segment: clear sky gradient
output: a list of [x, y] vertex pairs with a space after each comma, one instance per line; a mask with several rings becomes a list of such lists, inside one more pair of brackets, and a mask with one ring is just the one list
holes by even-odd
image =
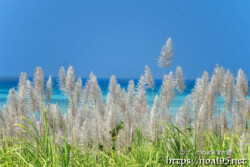
[[236, 75], [238, 68], [242, 68], [250, 80], [250, 1], [177, 1], [144, 1], [131, 0], [123, 1], [119, 0], [113, 1], [82, 1], [62, 0], [58, 1], [50, 0], [45, 1], [29, 0], [0, 0], [0, 76], [18, 76], [21, 72], [25, 72], [32, 77], [35, 66], [41, 66], [46, 76], [51, 75], [56, 76], [60, 67], [72, 65], [75, 69], [77, 76], [87, 77], [92, 70], [100, 78], [109, 77], [113, 74], [120, 78], [139, 78], [144, 72], [145, 65], [149, 66], [155, 78], [162, 77], [163, 70], [157, 66], [157, 60], [161, 49], [168, 37], [173, 38], [174, 54], [173, 65], [166, 71], [175, 70], [177, 65], [182, 66], [186, 79], [193, 79], [201, 76], [202, 72], [206, 70], [211, 74], [216, 63], [230, 69]]

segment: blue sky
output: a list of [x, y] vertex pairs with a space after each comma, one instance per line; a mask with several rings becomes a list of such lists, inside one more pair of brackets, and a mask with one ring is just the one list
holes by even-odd
[[169, 36], [173, 39], [174, 53], [173, 65], [166, 71], [175, 70], [177, 64], [181, 66], [187, 79], [193, 79], [199, 77], [205, 69], [211, 74], [216, 63], [230, 69], [235, 75], [240, 67], [250, 79], [250, 1], [166, 1], [139, 1], [135, 0], [117, 1], [52, 1], [0, 0], [0, 76], [18, 76], [21, 72], [25, 72], [32, 77], [35, 66], [41, 66], [46, 76], [51, 75], [56, 76], [61, 65], [67, 67], [71, 64], [75, 69], [77, 76], [87, 77], [92, 70], [100, 78], [109, 77], [113, 74], [120, 78], [139, 78], [143, 74], [145, 65], [149, 66], [155, 78], [161, 78], [163, 71], [157, 65], [157, 61], [161, 48]]

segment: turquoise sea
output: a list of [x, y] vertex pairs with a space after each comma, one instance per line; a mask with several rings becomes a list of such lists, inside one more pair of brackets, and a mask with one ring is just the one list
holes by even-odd
[[[0, 78], [0, 108], [2, 108], [5, 103], [6, 103], [9, 90], [14, 87], [15, 88], [17, 88], [18, 82], [18, 78]], [[53, 81], [53, 88], [51, 100], [52, 103], [57, 103], [60, 107], [62, 112], [65, 113], [66, 111], [66, 98], [58, 88], [58, 83], [56, 78], [54, 78]], [[184, 98], [191, 93], [192, 89], [193, 89], [195, 84], [195, 80], [186, 80], [185, 83], [186, 83], [186, 87], [185, 91], [182, 95], [177, 92], [174, 100], [172, 106], [173, 113], [175, 113], [182, 104], [182, 98]], [[105, 79], [98, 79], [98, 82], [102, 90], [103, 98], [104, 102], [105, 101], [108, 90], [109, 78]], [[162, 81], [161, 79], [156, 79], [155, 82], [154, 95], [159, 94], [160, 88]], [[126, 89], [129, 81], [131, 79], [117, 79], [117, 81], [121, 86], [121, 87]], [[149, 102], [150, 107], [152, 107], [153, 101], [153, 97], [151, 89], [150, 88], [147, 92], [148, 104]], [[83, 78], [83, 88], [87, 80]], [[138, 79], [133, 79], [136, 85], [138, 81]], [[223, 103], [223, 100], [221, 97], [220, 102], [221, 103]], [[223, 104], [219, 105], [223, 108]], [[32, 77], [28, 79], [32, 80]]]

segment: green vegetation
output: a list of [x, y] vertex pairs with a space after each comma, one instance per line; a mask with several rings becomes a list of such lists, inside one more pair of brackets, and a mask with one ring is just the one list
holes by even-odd
[[[246, 159], [248, 167], [250, 164], [250, 149], [249, 145], [243, 152], [238, 151], [242, 142], [238, 136], [233, 136], [229, 137], [226, 133], [222, 140], [221, 140], [214, 135], [208, 132], [203, 136], [204, 142], [204, 149], [199, 153], [196, 145], [189, 139], [194, 137], [191, 132], [184, 133], [176, 126], [166, 124], [167, 132], [165, 136], [160, 137], [158, 142], [154, 142], [140, 135], [139, 130], [136, 130], [136, 136], [130, 147], [118, 151], [115, 147], [110, 150], [106, 150], [100, 147], [97, 151], [93, 151], [92, 147], [90, 144], [87, 152], [84, 152], [75, 145], [69, 144], [65, 137], [61, 136], [57, 136], [52, 139], [50, 138], [51, 129], [49, 129], [47, 113], [44, 108], [45, 131], [45, 135], [41, 136], [35, 126], [28, 119], [24, 118], [23, 119], [28, 122], [30, 129], [20, 124], [13, 125], [23, 128], [19, 135], [26, 134], [27, 138], [6, 139], [5, 136], [2, 137], [0, 151], [0, 166], [64, 166], [62, 167], [71, 166], [151, 166], [178, 166], [167, 164], [167, 156], [170, 159], [190, 159], [193, 163], [189, 166], [201, 166], [199, 159], [217, 159], [218, 157], [222, 158], [239, 159]], [[228, 154], [227, 150], [231, 150], [232, 155], [213, 155], [213, 151], [224, 151]], [[62, 138], [64, 142], [60, 145], [56, 144], [57, 138]], [[114, 142], [116, 141], [117, 134], [113, 132]], [[210, 155], [204, 155], [203, 151], [207, 154], [211, 151]]]

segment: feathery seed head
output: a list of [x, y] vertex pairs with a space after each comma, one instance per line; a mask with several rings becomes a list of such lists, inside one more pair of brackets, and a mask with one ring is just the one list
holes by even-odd
[[35, 70], [34, 78], [35, 90], [38, 94], [38, 95], [41, 99], [41, 101], [43, 101], [43, 97], [44, 81], [44, 75], [41, 67], [37, 67]]
[[150, 125], [149, 130], [151, 135], [150, 135], [153, 141], [154, 140], [155, 140], [156, 131], [157, 129], [156, 124], [157, 118], [156, 120], [156, 115], [158, 111], [159, 104], [158, 95], [156, 95], [154, 101], [154, 103], [150, 114], [149, 127]]
[[185, 87], [184, 78], [183, 72], [180, 66], [177, 66], [176, 71], [176, 78], [177, 90], [181, 93], [183, 93], [186, 86]]
[[108, 90], [111, 92], [111, 96], [112, 95], [115, 102], [119, 100], [120, 90], [120, 85], [117, 83], [116, 76], [112, 75], [110, 79], [109, 84]]
[[172, 59], [173, 55], [172, 50], [172, 39], [170, 38], [169, 37], [164, 47], [162, 48], [160, 58], [159, 56], [158, 63], [159, 67], [166, 67], [171, 65], [172, 63]]
[[225, 71], [223, 67], [219, 67], [217, 63], [216, 66], [214, 70], [214, 76], [213, 74], [212, 79], [214, 79], [213, 84], [215, 92], [215, 93], [219, 93], [223, 90], [221, 90], [223, 85], [224, 74], [224, 70]]
[[247, 79], [246, 81], [246, 77], [243, 71], [241, 70], [243, 69], [239, 69], [237, 78], [236, 79], [237, 83], [236, 81], [236, 88], [237, 100], [239, 101], [244, 100], [248, 93], [248, 88], [249, 90]]
[[87, 90], [94, 101], [98, 100], [98, 98], [101, 98], [101, 90], [98, 84], [98, 82], [96, 77], [91, 71], [90, 77], [89, 75], [89, 80], [87, 82], [85, 89], [87, 89]]
[[150, 70], [147, 65], [146, 67], [145, 65], [145, 81], [148, 86], [152, 89], [154, 88], [154, 80]]
[[163, 82], [161, 88], [161, 94], [160, 92], [163, 101], [166, 101], [167, 105], [168, 104], [174, 99], [175, 95], [175, 81], [173, 75], [173, 74], [171, 71], [170, 73], [167, 77], [166, 74], [163, 79]]
[[75, 90], [77, 103], [81, 102], [80, 101], [80, 99], [82, 95], [82, 81], [81, 77], [79, 77], [76, 83], [76, 84], [75, 88], [76, 86]]
[[66, 76], [64, 67], [62, 66], [60, 69], [58, 76], [59, 76], [59, 87], [61, 91], [65, 91], [66, 89]]
[[177, 124], [182, 128], [186, 128], [192, 125], [191, 124], [191, 123], [193, 119], [192, 120], [192, 116], [191, 114], [192, 108], [191, 95], [188, 95], [186, 98], [186, 99], [183, 106], [180, 109], [178, 114], [177, 115]]
[[49, 102], [51, 101], [52, 86], [52, 79], [50, 75], [49, 78], [47, 82], [46, 83], [46, 97]]
[[135, 93], [134, 86], [134, 81], [132, 80], [130, 80], [128, 85], [127, 92], [127, 100], [128, 108], [130, 112], [132, 111], [134, 104]]
[[126, 92], [124, 88], [123, 88], [120, 95], [119, 104], [121, 113], [124, 115], [127, 110], [128, 105], [127, 107], [126, 95]]
[[21, 73], [19, 78], [18, 89], [18, 95], [20, 99], [25, 99], [26, 95], [26, 88], [27, 84], [26, 86], [27, 78], [27, 77], [26, 73]]
[[75, 83], [75, 79], [74, 70], [72, 66], [71, 65], [68, 69], [66, 79], [66, 93], [70, 94], [69, 95], [73, 93]]
[[35, 91], [31, 83], [32, 82], [28, 80], [27, 83], [27, 93], [28, 103], [29, 109], [33, 111], [34, 113], [35, 111], [37, 108], [37, 107], [39, 104], [37, 97], [35, 93]]
[[224, 80], [222, 88], [222, 96], [224, 97], [226, 104], [227, 109], [231, 112], [232, 108], [232, 104], [235, 92], [234, 89], [235, 85], [234, 87], [234, 78], [233, 74], [231, 74], [229, 70], [225, 73]]
[[117, 113], [116, 113], [114, 101], [112, 95], [111, 96], [110, 91], [107, 96], [106, 104], [106, 108], [104, 109], [106, 109], [107, 117], [107, 125], [109, 133], [116, 127], [117, 121], [116, 123], [117, 119], [116, 121], [117, 117]]
[[205, 98], [204, 94], [205, 95], [208, 89], [209, 81], [208, 83], [209, 77], [208, 73], [209, 72], [205, 71], [202, 76], [202, 78], [197, 78], [196, 81], [195, 87], [192, 91], [192, 96], [194, 101], [195, 107], [196, 105], [196, 110], [200, 110], [198, 109], [200, 108], [202, 103], [203, 103], [205, 99]]
[[18, 100], [16, 94], [16, 92], [14, 88], [10, 89], [9, 92], [7, 102], [7, 106], [10, 107], [11, 111], [13, 112], [17, 112], [18, 108]]
[[117, 83], [116, 76], [112, 75], [109, 82], [109, 87], [108, 88], [111, 93], [115, 94], [115, 90]]
[[141, 120], [143, 116], [142, 115], [142, 114], [146, 114], [148, 110], [149, 106], [148, 108], [147, 101], [147, 97], [145, 87], [145, 80], [144, 76], [141, 76], [136, 89], [137, 89], [135, 103], [134, 110], [136, 113], [136, 114], [140, 115], [140, 118], [137, 118]]

